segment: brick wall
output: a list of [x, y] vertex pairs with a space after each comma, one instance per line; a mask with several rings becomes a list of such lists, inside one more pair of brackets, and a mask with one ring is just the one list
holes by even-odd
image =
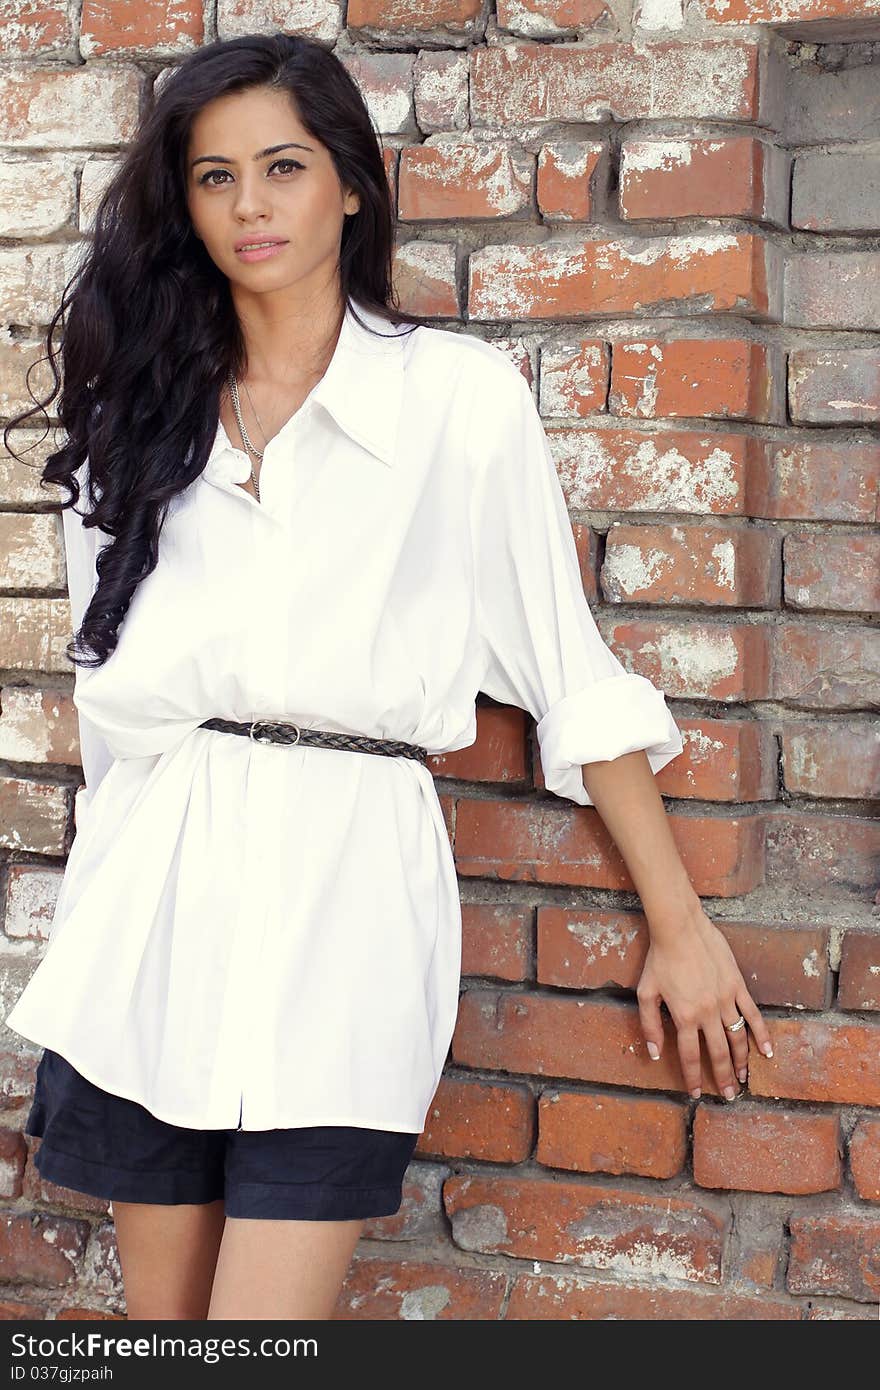
[[[377, 1318], [877, 1318], [880, 1275], [880, 922], [872, 906], [876, 883], [878, 535], [874, 529], [880, 442], [880, 7], [877, 0], [613, 0], [479, 4], [473, 0], [321, 0], [302, 9], [302, 30], [334, 47], [361, 85], [381, 134], [400, 218], [395, 280], [405, 307], [498, 342], [534, 384], [571, 512], [587, 590], [604, 635], [626, 664], [663, 688], [685, 736], [685, 752], [658, 776], [681, 853], [708, 913], [724, 930], [772, 1029], [774, 1061], [752, 1055], [748, 1097], [724, 1106], [704, 1066], [704, 1098], [690, 1102], [669, 1045], [659, 1066], [645, 1059], [633, 993], [647, 941], [636, 895], [598, 814], [544, 793], [530, 723], [519, 711], [481, 704], [477, 745], [433, 762], [460, 873], [464, 915], [463, 995], [451, 1055], [396, 1216], [368, 1225], [340, 1303], [340, 1316]], [[24, 379], [98, 192], [157, 75], [201, 39], [296, 23], [299, 6], [270, 0], [10, 1], [3, 7], [0, 97], [0, 412], [7, 417], [25, 400]], [[0, 456], [0, 810], [5, 1012], [41, 956], [72, 831], [72, 798], [80, 781], [60, 521], [34, 470]], [[37, 1056], [4, 1028], [0, 1134], [0, 1273], [8, 1282], [0, 1317], [121, 1315], [125, 1308], [108, 1206], [40, 1181], [22, 1133]]]

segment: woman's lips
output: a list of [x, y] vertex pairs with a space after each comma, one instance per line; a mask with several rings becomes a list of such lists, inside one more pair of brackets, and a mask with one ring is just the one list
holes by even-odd
[[235, 251], [238, 258], [246, 262], [257, 261], [269, 258], [282, 250], [282, 248], [289, 243], [283, 241], [272, 244], [253, 248], [248, 247]]

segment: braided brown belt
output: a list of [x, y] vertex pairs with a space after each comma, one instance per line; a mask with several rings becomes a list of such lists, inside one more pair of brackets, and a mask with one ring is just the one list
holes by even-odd
[[375, 754], [409, 757], [426, 763], [429, 755], [426, 748], [403, 741], [377, 738], [340, 732], [300, 727], [293, 723], [260, 719], [249, 722], [241, 722], [215, 717], [202, 722], [201, 727], [247, 736], [256, 742], [318, 746]]

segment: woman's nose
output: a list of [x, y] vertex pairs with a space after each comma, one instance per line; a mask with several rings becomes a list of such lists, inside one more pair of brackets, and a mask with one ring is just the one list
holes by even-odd
[[268, 192], [263, 182], [258, 176], [251, 178], [244, 177], [239, 179], [234, 200], [234, 211], [239, 216], [251, 216], [266, 211], [269, 206]]

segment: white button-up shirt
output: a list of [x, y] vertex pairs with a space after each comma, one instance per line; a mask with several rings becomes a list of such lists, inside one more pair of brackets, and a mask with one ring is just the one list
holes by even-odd
[[[249, 477], [249, 461], [219, 426], [204, 472], [172, 504], [161, 533], [158, 565], [134, 593], [115, 651], [103, 666], [75, 670], [85, 787], [78, 795], [77, 827], [43, 957], [6, 1022], [23, 1037], [63, 1054], [86, 1078], [182, 1127], [246, 1129], [339, 1124], [421, 1132], [447, 1056], [459, 1002], [461, 912], [453, 855], [431, 771], [415, 759], [319, 747], [275, 745], [198, 727], [205, 718], [282, 718], [304, 726], [410, 741], [442, 754], [474, 743], [478, 690], [534, 716], [547, 791], [587, 806], [581, 765], [644, 748], [655, 773], [683, 749], [663, 694], [647, 678], [627, 672], [601, 638], [585, 597], [565, 501], [530, 387], [503, 351], [472, 336], [427, 326], [400, 331], [361, 307], [377, 338], [357, 324], [350, 305], [327, 372], [264, 450], [260, 503], [238, 485]], [[62, 511], [74, 631], [95, 585], [95, 547], [107, 540], [67, 508]]]

